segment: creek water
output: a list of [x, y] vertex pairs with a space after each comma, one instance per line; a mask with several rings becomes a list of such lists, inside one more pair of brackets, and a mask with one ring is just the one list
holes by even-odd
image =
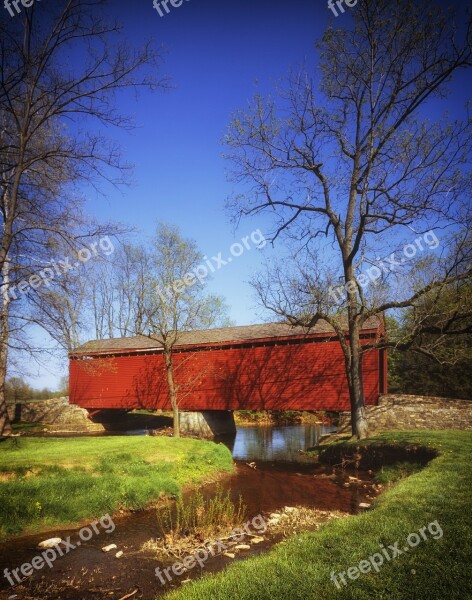
[[[46, 538], [71, 536], [71, 541], [78, 540], [78, 529], [55, 531], [8, 541], [0, 546], [0, 600], [16, 595], [15, 600], [47, 599], [76, 600], [111, 598], [117, 600], [138, 589], [133, 598], [150, 600], [181, 583], [185, 577], [174, 577], [170, 584], [163, 586], [155, 575], [155, 568], [161, 565], [151, 552], [142, 552], [141, 547], [149, 539], [159, 537], [155, 509], [114, 516], [115, 530], [108, 534], [103, 531], [55, 562], [52, 569], [45, 567], [14, 588], [9, 587], [3, 575], [4, 568], [16, 568], [38, 555], [37, 543]], [[328, 427], [314, 425], [290, 426], [254, 426], [238, 427], [236, 438], [222, 440], [232, 451], [237, 466], [234, 473], [215, 483], [202, 486], [200, 490], [206, 498], [213, 496], [218, 488], [228, 491], [235, 502], [241, 497], [247, 509], [247, 516], [268, 515], [287, 506], [299, 506], [353, 514], [359, 511], [359, 503], [368, 501], [376, 494], [370, 473], [356, 472], [357, 481], [354, 485], [347, 473], [319, 465], [308, 459], [303, 450], [317, 445], [320, 435], [330, 432]], [[204, 569], [194, 568], [190, 574], [191, 578], [199, 577], [204, 572], [222, 570], [232, 559], [220, 556], [208, 561]], [[114, 555], [116, 551], [106, 554], [100, 549], [107, 544], [115, 544], [124, 554], [118, 560]], [[267, 551], [274, 541], [251, 547], [251, 554]]]
[[221, 439], [231, 449], [234, 460], [245, 461], [266, 461], [301, 462], [301, 452], [318, 445], [320, 436], [337, 430], [331, 425], [307, 425], [270, 426], [258, 425], [238, 427], [236, 435], [233, 439]]

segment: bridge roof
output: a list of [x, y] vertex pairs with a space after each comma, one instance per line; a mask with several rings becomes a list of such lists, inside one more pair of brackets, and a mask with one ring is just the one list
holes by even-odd
[[[324, 320], [320, 320], [309, 330], [303, 327], [282, 323], [272, 323], [229, 327], [183, 332], [179, 336], [175, 347], [237, 344], [281, 338], [304, 337], [308, 336], [331, 335], [335, 333], [333, 328]], [[162, 344], [158, 339], [141, 335], [138, 336], [89, 341], [75, 350], [71, 355], [108, 354], [162, 349]], [[368, 319], [364, 324], [363, 331], [371, 330], [378, 330], [381, 324], [381, 320], [377, 315]], [[346, 329], [347, 323], [346, 319], [343, 324]]]

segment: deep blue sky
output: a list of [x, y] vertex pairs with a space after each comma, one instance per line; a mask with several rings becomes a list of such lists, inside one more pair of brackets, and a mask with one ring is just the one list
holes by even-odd
[[[138, 128], [131, 133], [110, 129], [107, 134], [121, 143], [125, 160], [135, 163], [134, 184], [119, 191], [109, 187], [104, 187], [105, 197], [88, 192], [87, 209], [99, 219], [113, 219], [135, 226], [145, 237], [151, 234], [158, 220], [179, 225], [184, 235], [195, 239], [203, 253], [212, 256], [221, 252], [227, 257], [230, 245], [258, 228], [267, 233], [271, 223], [263, 219], [243, 222], [235, 232], [225, 209], [225, 200], [234, 188], [224, 175], [230, 164], [222, 158], [223, 148], [221, 141], [233, 111], [245, 107], [255, 92], [268, 93], [292, 66], [314, 59], [314, 43], [322, 34], [331, 19], [337, 27], [349, 26], [350, 13], [333, 18], [324, 0], [189, 0], [163, 17], [152, 7], [152, 0], [129, 1], [110, 0], [107, 12], [124, 24], [126, 38], [137, 48], [150, 37], [165, 48], [165, 60], [161, 73], [171, 77], [173, 88], [166, 92], [142, 92], [137, 100], [129, 93], [118, 99], [118, 105], [123, 112], [133, 114]], [[261, 264], [261, 252], [254, 250], [244, 254], [214, 275], [208, 289], [225, 296], [231, 308], [230, 316], [238, 325], [259, 322], [263, 315], [256, 305], [248, 280]], [[54, 366], [49, 373], [33, 380], [34, 386], [55, 385], [61, 372]], [[463, 105], [461, 94], [454, 94], [451, 107]]]
[[[169, 91], [141, 92], [138, 97], [127, 93], [118, 98], [118, 106], [122, 112], [133, 115], [137, 128], [130, 133], [110, 128], [106, 133], [121, 144], [124, 159], [135, 164], [133, 184], [118, 191], [110, 186], [102, 186], [105, 196], [87, 190], [87, 210], [101, 220], [113, 219], [138, 228], [137, 238], [151, 235], [158, 220], [178, 225], [185, 236], [195, 239], [201, 251], [211, 257], [221, 252], [225, 258], [232, 244], [259, 228], [266, 234], [270, 223], [261, 219], [243, 222], [236, 232], [225, 209], [225, 200], [234, 188], [227, 180], [226, 172], [230, 165], [222, 156], [224, 148], [221, 142], [233, 111], [245, 107], [255, 92], [269, 93], [291, 67], [313, 56], [314, 43], [328, 23], [329, 14], [324, 3], [307, 0], [241, 0], [226, 2], [219, 0], [189, 0], [163, 17], [152, 7], [152, 0], [129, 1], [110, 0], [106, 13], [124, 25], [124, 35], [136, 49], [151, 37], [157, 47], [163, 46], [165, 59], [160, 74], [170, 77], [172, 87]], [[213, 275], [208, 290], [225, 296], [230, 307], [230, 317], [237, 324], [249, 324], [261, 321], [262, 311], [258, 309], [248, 281], [261, 263], [261, 252], [254, 249], [245, 253]], [[49, 361], [38, 370], [32, 365], [31, 383], [36, 387], [55, 386], [66, 368]], [[39, 334], [39, 346], [47, 345], [46, 336]]]
[[[109, 200], [95, 198], [90, 206], [96, 215], [103, 218], [109, 216], [134, 224], [146, 233], [150, 233], [157, 219], [179, 225], [184, 235], [194, 238], [203, 252], [212, 255], [222, 252], [225, 257], [232, 243], [259, 227], [265, 232], [268, 224], [263, 221], [245, 221], [235, 233], [225, 210], [225, 200], [233, 188], [224, 175], [230, 164], [221, 156], [224, 150], [221, 141], [233, 111], [245, 106], [256, 90], [268, 93], [293, 64], [313, 56], [314, 40], [320, 35], [328, 20], [328, 11], [312, 1], [300, 0], [289, 2], [242, 0], [234, 2], [211, 0], [189, 0], [163, 17], [153, 8], [150, 0], [131, 6], [123, 1], [111, 2], [116, 18], [124, 24], [127, 37], [137, 45], [151, 36], [166, 48], [166, 59], [161, 72], [171, 77], [173, 89], [167, 92], [145, 93], [136, 101], [128, 96], [121, 102], [124, 112], [132, 110], [138, 127], [132, 134], [111, 134], [122, 142], [125, 157], [135, 163], [135, 185], [118, 194], [109, 189]], [[210, 284], [211, 290], [226, 296], [231, 306], [231, 317], [238, 325], [258, 321], [250, 288], [244, 283], [259, 263], [261, 253], [248, 252], [217, 273]]]

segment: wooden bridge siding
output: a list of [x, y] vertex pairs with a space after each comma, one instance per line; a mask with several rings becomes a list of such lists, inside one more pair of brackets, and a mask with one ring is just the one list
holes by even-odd
[[[307, 343], [224, 348], [177, 352], [174, 356], [176, 382], [180, 387], [180, 408], [186, 410], [349, 410], [349, 399], [342, 352], [338, 342], [326, 341], [314, 341]], [[112, 408], [126, 408], [169, 409], [163, 358], [161, 353], [148, 353], [96, 358], [84, 360], [72, 359], [70, 363], [70, 402], [89, 409]], [[377, 349], [364, 354], [364, 391], [367, 404], [375, 404], [378, 400], [381, 368]]]

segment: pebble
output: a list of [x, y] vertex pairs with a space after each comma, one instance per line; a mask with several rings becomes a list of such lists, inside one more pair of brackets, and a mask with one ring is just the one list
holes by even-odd
[[235, 554], [230, 552], [224, 552], [223, 555], [232, 559], [236, 558], [235, 557]]
[[252, 538], [251, 537], [250, 541], [252, 544], [256, 544], [260, 543], [264, 541], [264, 538], [262, 537], [256, 536]]
[[277, 515], [272, 516], [271, 514], [271, 518], [270, 518], [267, 523], [269, 526], [276, 525], [279, 523], [282, 518], [283, 515], [275, 514]]
[[50, 538], [39, 543], [38, 546], [40, 548], [54, 548], [54, 547], [62, 542], [62, 538]]
[[250, 549], [250, 545], [244, 544], [238, 544], [240, 545], [236, 545], [235, 548], [237, 550], [248, 550]]
[[369, 503], [368, 503], [363, 502], [359, 504], [359, 508], [368, 508], [372, 505]]
[[111, 552], [109, 551], [117, 549], [117, 544], [111, 544], [102, 548], [102, 551], [105, 552]]
[[115, 555], [116, 558], [119, 558], [123, 556], [123, 551], [118, 551]]

